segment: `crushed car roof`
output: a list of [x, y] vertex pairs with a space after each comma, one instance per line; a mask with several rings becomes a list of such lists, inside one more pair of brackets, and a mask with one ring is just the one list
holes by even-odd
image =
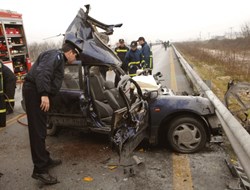
[[[117, 27], [114, 25], [107, 25], [100, 22], [88, 16], [88, 9], [86, 12], [81, 8], [76, 16], [66, 31], [64, 39], [64, 42], [70, 42], [77, 46], [77, 48], [81, 51], [80, 56], [80, 60], [85, 64], [101, 65], [103, 64], [115, 66], [121, 66], [121, 61], [118, 57], [102, 40], [100, 36], [106, 35], [107, 36], [113, 33], [113, 27]], [[99, 33], [96, 28], [101, 26], [102, 29], [106, 30], [106, 32]], [[112, 32], [110, 34], [110, 27]], [[120, 24], [118, 27], [122, 26]]]

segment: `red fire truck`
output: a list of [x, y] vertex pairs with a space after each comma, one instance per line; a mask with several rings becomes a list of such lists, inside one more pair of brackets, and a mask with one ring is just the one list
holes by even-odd
[[29, 56], [29, 52], [26, 39], [25, 34], [22, 17], [22, 14], [13, 11], [5, 10], [0, 10], [0, 59], [14, 72], [17, 77], [17, 81], [22, 81], [25, 75], [30, 68], [31, 66], [31, 62]]

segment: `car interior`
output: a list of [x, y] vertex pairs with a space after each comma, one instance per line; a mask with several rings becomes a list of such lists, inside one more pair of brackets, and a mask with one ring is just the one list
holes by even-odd
[[[114, 84], [114, 81], [105, 76], [107, 72], [112, 72], [108, 67], [100, 66], [91, 66], [89, 70], [89, 79], [90, 91], [93, 104], [93, 109], [98, 116], [104, 124], [110, 125], [113, 113], [117, 110], [126, 107], [124, 100], [121, 96], [118, 89]], [[64, 78], [61, 89], [64, 90], [76, 91], [80, 91], [84, 88], [80, 84], [80, 73], [83, 73], [83, 68], [76, 65], [67, 65], [65, 68]], [[81, 69], [81, 72], [78, 71]]]
[[99, 67], [93, 65], [90, 69], [90, 76], [89, 78], [91, 93], [93, 100], [94, 106], [99, 117], [102, 121], [106, 123], [110, 123], [112, 118], [113, 112], [124, 107], [125, 107], [125, 103], [118, 90], [115, 86], [113, 81], [105, 80], [105, 78], [101, 72]]

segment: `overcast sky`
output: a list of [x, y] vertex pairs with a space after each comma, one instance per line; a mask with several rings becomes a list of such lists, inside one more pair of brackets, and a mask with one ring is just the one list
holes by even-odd
[[159, 0], [127, 0], [123, 1], [113, 0], [60, 0], [0, 0], [0, 9], [16, 11], [22, 14], [25, 28], [26, 35], [28, 42], [41, 42], [45, 38], [57, 35], [65, 32], [67, 28], [76, 15], [79, 9], [84, 7], [85, 4], [91, 4], [90, 16], [107, 24], [112, 24], [123, 23], [122, 27], [115, 30], [114, 35], [110, 37], [110, 42], [115, 43], [119, 38], [123, 38], [129, 43], [133, 40], [137, 40], [139, 36], [144, 36], [147, 41], [154, 41], [158, 39], [175, 41], [195, 39], [199, 37], [205, 38], [216, 35], [222, 35], [226, 32], [236, 31], [240, 31], [241, 26], [246, 23], [250, 23], [250, 0]]

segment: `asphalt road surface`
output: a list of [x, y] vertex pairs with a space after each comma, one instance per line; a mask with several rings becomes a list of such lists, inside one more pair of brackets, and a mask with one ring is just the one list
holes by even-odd
[[[131, 159], [131, 166], [127, 167], [119, 164], [119, 159], [117, 154], [111, 150], [108, 136], [97, 134], [84, 134], [75, 130], [63, 130], [55, 137], [48, 137], [46, 141], [48, 149], [51, 153], [52, 157], [62, 159], [63, 164], [55, 168], [50, 170], [51, 175], [57, 176], [60, 183], [50, 186], [46, 186], [39, 182], [31, 178], [32, 167], [27, 126], [26, 116], [22, 114], [23, 112], [20, 105], [21, 93], [21, 85], [18, 85], [16, 91], [16, 102], [15, 113], [8, 117], [7, 127], [0, 129], [0, 171], [3, 175], [0, 178], [0, 190], [32, 190], [36, 189], [55, 190], [130, 190], [183, 190], [225, 190], [232, 177], [226, 165], [224, 160], [227, 156], [224, 150], [224, 144], [208, 143], [205, 149], [198, 153], [187, 155], [174, 153], [169, 149], [161, 147], [152, 147], [142, 144], [135, 150], [134, 154], [142, 163], [138, 165]], [[175, 57], [171, 49], [165, 51], [163, 47], [159, 45], [153, 46], [154, 66], [154, 73], [161, 70], [166, 80], [165, 84], [176, 92], [180, 92], [184, 91], [191, 92], [182, 70]], [[130, 174], [131, 170], [134, 175]]]

